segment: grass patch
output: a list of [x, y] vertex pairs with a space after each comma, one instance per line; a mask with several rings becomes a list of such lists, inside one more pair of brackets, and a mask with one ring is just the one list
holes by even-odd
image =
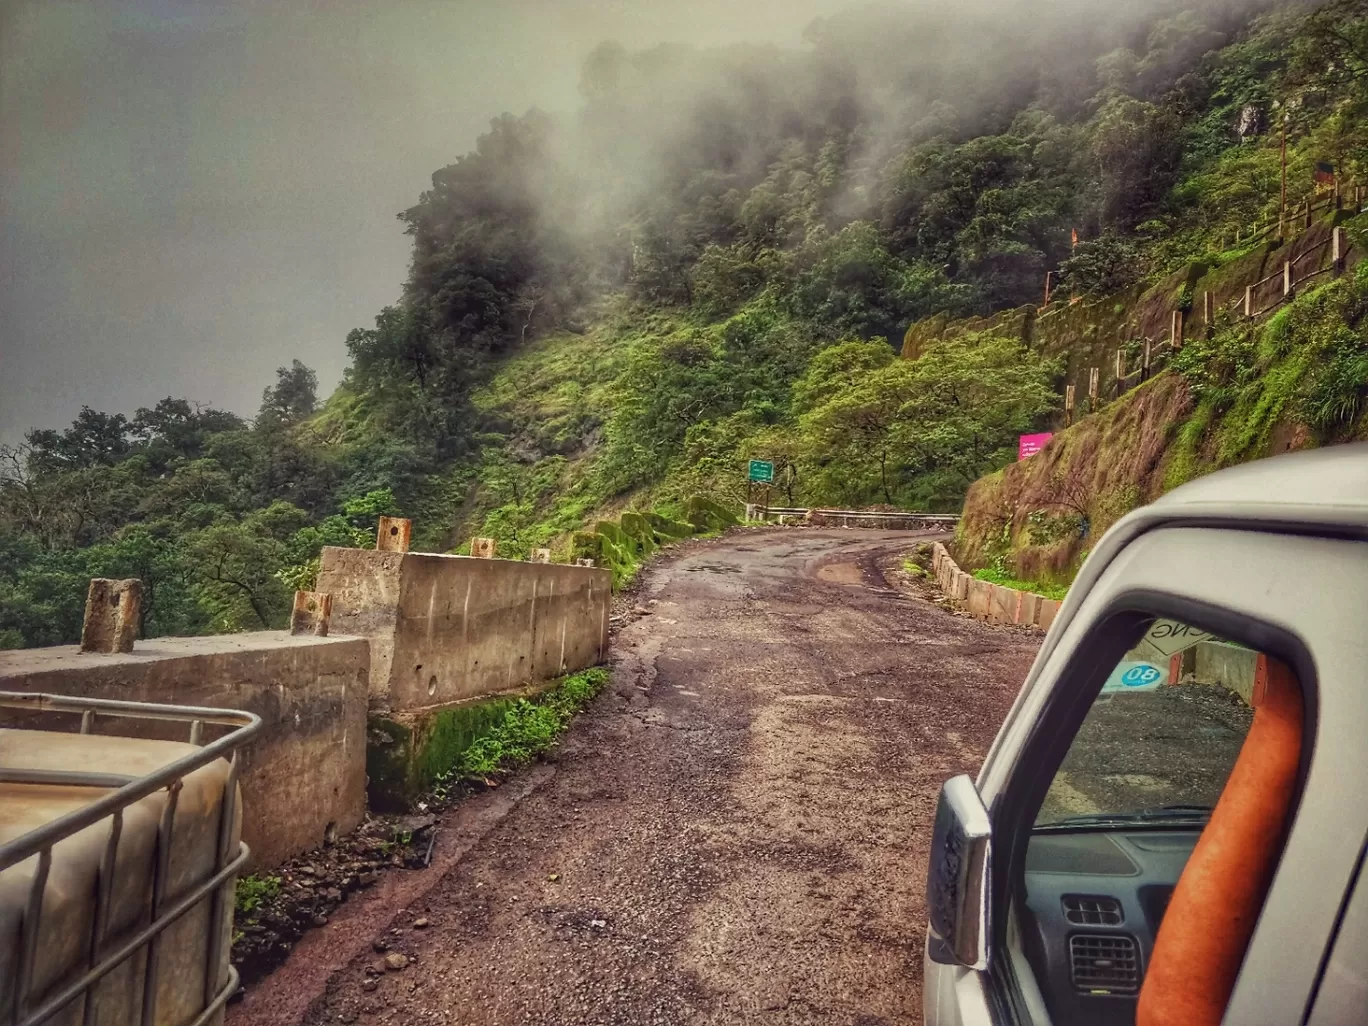
[[919, 578], [927, 576], [927, 572], [910, 557], [902, 560], [902, 569], [913, 578]]
[[993, 568], [985, 568], [974, 572], [973, 576], [977, 579], [1016, 590], [1038, 594], [1052, 600], [1063, 600], [1068, 592], [1068, 585], [1047, 584], [1020, 580]]
[[265, 902], [269, 902], [280, 893], [281, 881], [279, 877], [250, 875], [238, 879], [235, 889], [235, 908], [239, 917], [248, 917]]
[[603, 689], [610, 677], [609, 670], [593, 668], [563, 678], [556, 687], [536, 699], [522, 699], [512, 704], [505, 712], [501, 720], [469, 745], [457, 759], [451, 771], [440, 779], [440, 783], [463, 781], [488, 781], [528, 764], [552, 746], [574, 717]]

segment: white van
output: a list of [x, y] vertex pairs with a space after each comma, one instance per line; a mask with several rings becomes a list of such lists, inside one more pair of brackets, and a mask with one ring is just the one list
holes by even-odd
[[1088, 558], [976, 780], [962, 775], [945, 783], [938, 809], [929, 870], [924, 1006], [927, 1026], [1006, 1024], [1192, 1026], [1211, 1024], [1368, 1024], [1368, 875], [1363, 872], [1368, 829], [1368, 446], [1351, 445], [1280, 457], [1227, 470], [1184, 486], [1117, 523]]

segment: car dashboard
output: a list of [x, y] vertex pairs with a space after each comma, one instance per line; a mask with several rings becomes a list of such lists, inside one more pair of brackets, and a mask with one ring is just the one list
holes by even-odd
[[1055, 1026], [1129, 1026], [1134, 1023], [1140, 986], [1167, 903], [1201, 832], [1199, 828], [1089, 829], [1036, 831], [1027, 850], [1022, 942]]

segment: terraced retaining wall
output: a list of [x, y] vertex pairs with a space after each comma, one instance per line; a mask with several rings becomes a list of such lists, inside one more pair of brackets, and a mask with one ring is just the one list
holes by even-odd
[[943, 592], [954, 607], [986, 622], [1034, 626], [1046, 631], [1053, 624], [1062, 603], [1034, 594], [980, 580], [960, 569], [941, 542], [933, 544], [932, 572]]

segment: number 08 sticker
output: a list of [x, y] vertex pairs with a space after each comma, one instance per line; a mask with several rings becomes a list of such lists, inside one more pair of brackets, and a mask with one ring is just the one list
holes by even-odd
[[1136, 691], [1153, 690], [1162, 684], [1166, 675], [1164, 670], [1150, 662], [1126, 661], [1118, 665], [1109, 678], [1103, 688], [1104, 692]]

